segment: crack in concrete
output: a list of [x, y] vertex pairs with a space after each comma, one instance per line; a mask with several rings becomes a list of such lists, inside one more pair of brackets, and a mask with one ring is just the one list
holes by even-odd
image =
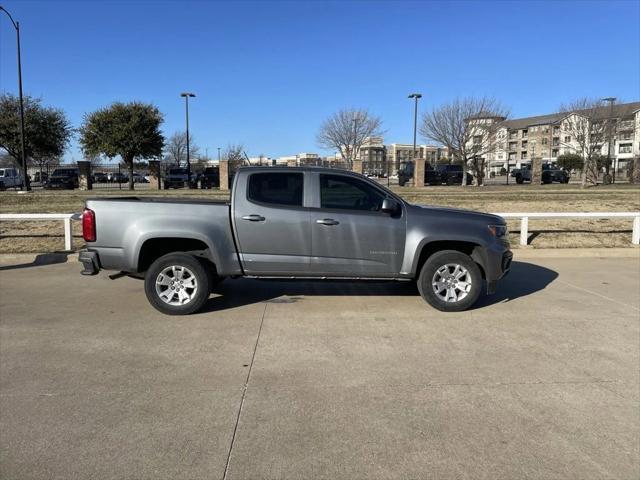
[[254, 362], [261, 334], [268, 304], [265, 301], [265, 304], [261, 320], [255, 343], [249, 368], [243, 389], [243, 391], [233, 432], [222, 479], [226, 480], [228, 473], [238, 428], [246, 396]]

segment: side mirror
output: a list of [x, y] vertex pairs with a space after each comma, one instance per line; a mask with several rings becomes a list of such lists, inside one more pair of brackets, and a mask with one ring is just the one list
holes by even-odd
[[399, 207], [399, 205], [397, 201], [391, 198], [385, 198], [382, 203], [381, 210], [384, 213], [388, 214], [392, 214], [396, 213]]

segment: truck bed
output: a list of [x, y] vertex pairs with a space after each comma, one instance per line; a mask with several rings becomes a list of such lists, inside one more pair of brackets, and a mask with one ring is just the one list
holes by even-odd
[[[100, 251], [101, 268], [131, 272], [138, 271], [139, 253], [146, 241], [153, 239], [190, 238], [200, 241], [205, 247], [216, 251], [220, 255], [218, 268], [226, 273], [233, 274], [241, 272], [232, 232], [230, 218], [230, 203], [224, 200], [192, 199], [157, 197], [101, 197], [87, 200], [86, 206], [95, 212], [96, 224], [96, 241], [91, 243], [90, 247]], [[215, 240], [215, 246], [211, 243]]]

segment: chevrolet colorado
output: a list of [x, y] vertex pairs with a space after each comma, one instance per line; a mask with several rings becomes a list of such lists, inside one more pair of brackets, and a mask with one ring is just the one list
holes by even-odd
[[104, 269], [144, 277], [146, 296], [153, 307], [166, 314], [188, 314], [198, 311], [208, 299], [214, 284], [227, 277], [246, 277], [266, 279], [332, 279], [416, 281], [421, 295], [432, 306], [443, 311], [460, 311], [472, 307], [486, 282], [487, 293], [493, 293], [497, 281], [508, 272], [512, 258], [504, 219], [495, 215], [445, 208], [412, 205], [375, 181], [351, 172], [310, 167], [248, 167], [239, 169], [235, 176], [230, 201], [130, 197], [88, 199], [82, 216], [83, 234], [87, 247], [78, 255], [85, 275], [93, 275]]

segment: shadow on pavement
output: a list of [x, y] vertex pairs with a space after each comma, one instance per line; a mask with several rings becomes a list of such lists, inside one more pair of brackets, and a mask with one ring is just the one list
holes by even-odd
[[533, 264], [524, 262], [514, 261], [508, 275], [498, 282], [496, 293], [492, 295], [482, 295], [472, 308], [476, 309], [530, 295], [544, 289], [555, 280], [559, 276], [557, 272], [548, 268]]
[[54, 253], [38, 254], [32, 262], [13, 265], [4, 265], [0, 266], [0, 271], [19, 269], [40, 266], [51, 265], [55, 264], [66, 263], [69, 255], [74, 252], [60, 252], [58, 253]]
[[[377, 281], [364, 281], [360, 282], [344, 281], [330, 281], [312, 280], [302, 281], [238, 279], [225, 281], [214, 290], [218, 296], [210, 298], [201, 313], [225, 310], [261, 302], [278, 303], [295, 303], [307, 296], [400, 296], [414, 297], [419, 295], [415, 282]], [[534, 264], [514, 261], [509, 275], [499, 282], [496, 293], [492, 295], [482, 295], [473, 308], [475, 309], [533, 294], [545, 288], [559, 276], [557, 272]]]

